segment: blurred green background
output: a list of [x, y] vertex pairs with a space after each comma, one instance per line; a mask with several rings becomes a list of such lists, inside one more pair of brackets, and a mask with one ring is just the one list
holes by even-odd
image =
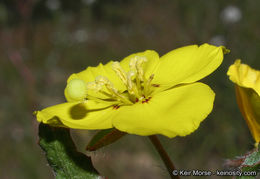
[[[107, 62], [111, 60], [119, 60], [132, 53], [152, 49], [156, 50], [161, 55], [173, 49], [186, 45], [208, 43], [219, 45], [224, 45], [232, 51], [226, 56], [223, 63], [213, 74], [202, 80], [213, 88], [216, 94], [215, 106], [213, 111], [201, 125], [199, 129], [187, 137], [178, 137], [171, 139], [159, 136], [178, 169], [199, 169], [210, 170], [223, 169], [224, 160], [240, 155], [253, 148], [254, 142], [246, 125], [237, 107], [233, 85], [228, 79], [226, 72], [228, 68], [237, 58], [257, 69], [260, 67], [260, 1], [248, 0], [213, 0], [209, 1], [201, 0], [162, 0], [73, 0], [0, 0], [0, 92], [0, 179], [43, 179], [54, 178], [41, 150], [37, 143], [37, 136], [38, 124], [32, 113], [36, 110], [65, 101], [63, 93], [66, 84], [66, 80], [71, 73], [79, 72], [89, 66], [95, 66], [100, 62]], [[89, 153], [92, 157], [94, 165], [101, 174], [111, 179], [130, 179], [134, 178], [151, 179], [168, 178], [168, 174], [158, 155], [147, 138], [133, 135], [128, 135], [119, 141], [96, 152]], [[73, 135], [79, 150], [85, 152], [84, 149], [94, 131], [74, 130]]]

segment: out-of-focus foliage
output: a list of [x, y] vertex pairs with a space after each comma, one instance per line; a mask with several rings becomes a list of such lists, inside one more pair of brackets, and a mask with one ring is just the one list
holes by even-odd
[[[259, 69], [260, 65], [260, 19], [260, 2], [256, 1], [197, 0], [195, 4], [194, 0], [179, 1], [175, 0], [156, 1], [140, 0], [79, 0], [75, 1], [63, 0], [2, 0], [0, 4], [0, 36], [1, 40], [0, 53], [0, 144], [0, 173], [1, 179], [35, 179], [53, 178], [51, 171], [37, 143], [37, 123], [32, 114], [33, 110], [41, 109], [48, 106], [64, 102], [63, 91], [65, 87], [67, 78], [71, 73], [81, 71], [88, 66], [111, 60], [118, 60], [132, 53], [149, 49], [154, 49], [162, 54], [178, 47], [191, 44], [200, 44], [206, 42], [218, 45], [224, 45], [232, 51], [226, 56], [221, 67], [203, 81], [211, 86], [216, 93], [216, 98], [214, 110], [197, 131], [189, 136], [182, 138], [169, 139], [162, 137], [162, 141], [173, 159], [177, 168], [188, 169], [207, 169], [214, 170], [222, 168], [223, 159], [230, 158], [244, 153], [253, 147], [254, 142], [236, 104], [234, 89], [226, 74], [229, 65], [233, 63], [235, 59], [240, 58], [247, 64], [254, 68]], [[154, 149], [145, 137], [127, 135], [119, 141], [93, 154], [94, 164], [100, 173], [110, 178], [167, 178], [167, 173]], [[73, 135], [79, 149], [83, 152], [93, 133], [89, 131], [78, 131]]]

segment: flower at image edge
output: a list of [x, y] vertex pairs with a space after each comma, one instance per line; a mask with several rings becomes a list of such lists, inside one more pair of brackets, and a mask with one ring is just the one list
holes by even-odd
[[161, 57], [155, 51], [149, 50], [130, 55], [120, 61], [111, 61], [104, 65], [100, 63], [97, 67], [89, 67], [85, 70], [79, 73], [72, 74], [67, 81], [67, 86], [64, 93], [68, 102], [49, 107], [36, 112], [38, 121], [51, 125], [79, 129], [106, 129], [114, 127], [121, 131], [144, 136], [156, 134], [161, 134], [170, 137], [189, 135], [199, 127], [200, 122], [204, 120], [212, 110], [215, 94], [208, 85], [196, 81], [205, 77], [214, 71], [222, 62], [224, 53], [230, 52], [223, 47], [218, 47], [207, 44], [200, 45], [202, 46], [192, 45], [183, 47], [171, 51]]
[[245, 64], [241, 64], [241, 60], [236, 60], [234, 64], [230, 66], [228, 71], [227, 74], [228, 75], [230, 80], [235, 83], [236, 96], [238, 105], [243, 116], [246, 121], [252, 135], [256, 142], [256, 147], [260, 141], [260, 71], [253, 69], [249, 66]]

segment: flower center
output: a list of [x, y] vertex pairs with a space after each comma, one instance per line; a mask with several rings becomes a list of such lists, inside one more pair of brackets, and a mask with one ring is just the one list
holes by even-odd
[[[124, 70], [118, 61], [112, 63], [112, 68], [125, 86], [127, 90], [123, 92], [121, 92], [115, 88], [111, 81], [107, 78], [103, 76], [96, 77], [95, 81], [86, 84], [86, 98], [91, 99], [102, 102], [106, 102], [109, 100], [102, 99], [94, 96], [89, 93], [90, 91], [104, 95], [110, 99], [109, 102], [115, 102], [116, 105], [124, 105], [122, 104], [129, 105], [137, 102], [146, 103], [152, 98], [149, 96], [151, 93], [151, 87], [154, 87], [154, 84], [151, 83], [154, 77], [154, 73], [147, 79], [145, 78], [143, 66], [146, 61], [148, 60], [144, 57], [136, 56], [130, 60], [129, 65], [129, 71], [127, 72]], [[73, 88], [69, 81], [67, 87]], [[69, 90], [74, 92], [76, 90]], [[83, 96], [85, 95], [80, 95]]]
[[130, 70], [127, 72], [121, 67], [119, 62], [117, 62], [117, 61], [112, 64], [112, 68], [121, 80], [126, 87], [127, 88], [128, 98], [132, 103], [136, 103], [137, 102], [142, 101], [148, 102], [151, 98], [150, 96], [149, 98], [151, 83], [154, 77], [153, 73], [147, 80], [145, 77], [143, 67], [144, 63], [148, 60], [144, 57], [136, 56], [130, 60], [129, 67]]

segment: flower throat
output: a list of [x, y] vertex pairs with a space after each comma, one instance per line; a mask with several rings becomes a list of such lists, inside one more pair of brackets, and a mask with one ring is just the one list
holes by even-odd
[[[91, 99], [100, 102], [106, 102], [105, 99], [94, 97], [89, 94], [88, 95], [88, 91], [93, 91], [96, 93], [101, 93], [111, 99], [117, 104], [122, 104], [129, 105], [133, 104], [137, 102], [147, 103], [151, 98], [149, 95], [151, 94], [151, 87], [155, 86], [151, 83], [154, 77], [153, 73], [147, 80], [145, 77], [143, 68], [144, 64], [148, 60], [144, 57], [136, 56], [130, 60], [129, 65], [129, 71], [127, 72], [124, 70], [118, 61], [113, 62], [111, 67], [115, 72], [125, 86], [128, 91], [120, 92], [118, 91], [110, 80], [104, 76], [97, 76], [94, 81], [86, 83], [84, 82], [85, 91], [85, 95], [82, 95], [81, 100], [87, 99]], [[73, 94], [69, 91], [75, 91], [72, 85], [69, 84], [74, 80], [71, 80], [66, 87], [71, 86], [72, 90], [68, 91], [68, 95], [73, 98]], [[76, 90], [78, 93], [82, 93], [82, 92], [82, 88], [76, 88], [81, 90], [81, 91]]]

